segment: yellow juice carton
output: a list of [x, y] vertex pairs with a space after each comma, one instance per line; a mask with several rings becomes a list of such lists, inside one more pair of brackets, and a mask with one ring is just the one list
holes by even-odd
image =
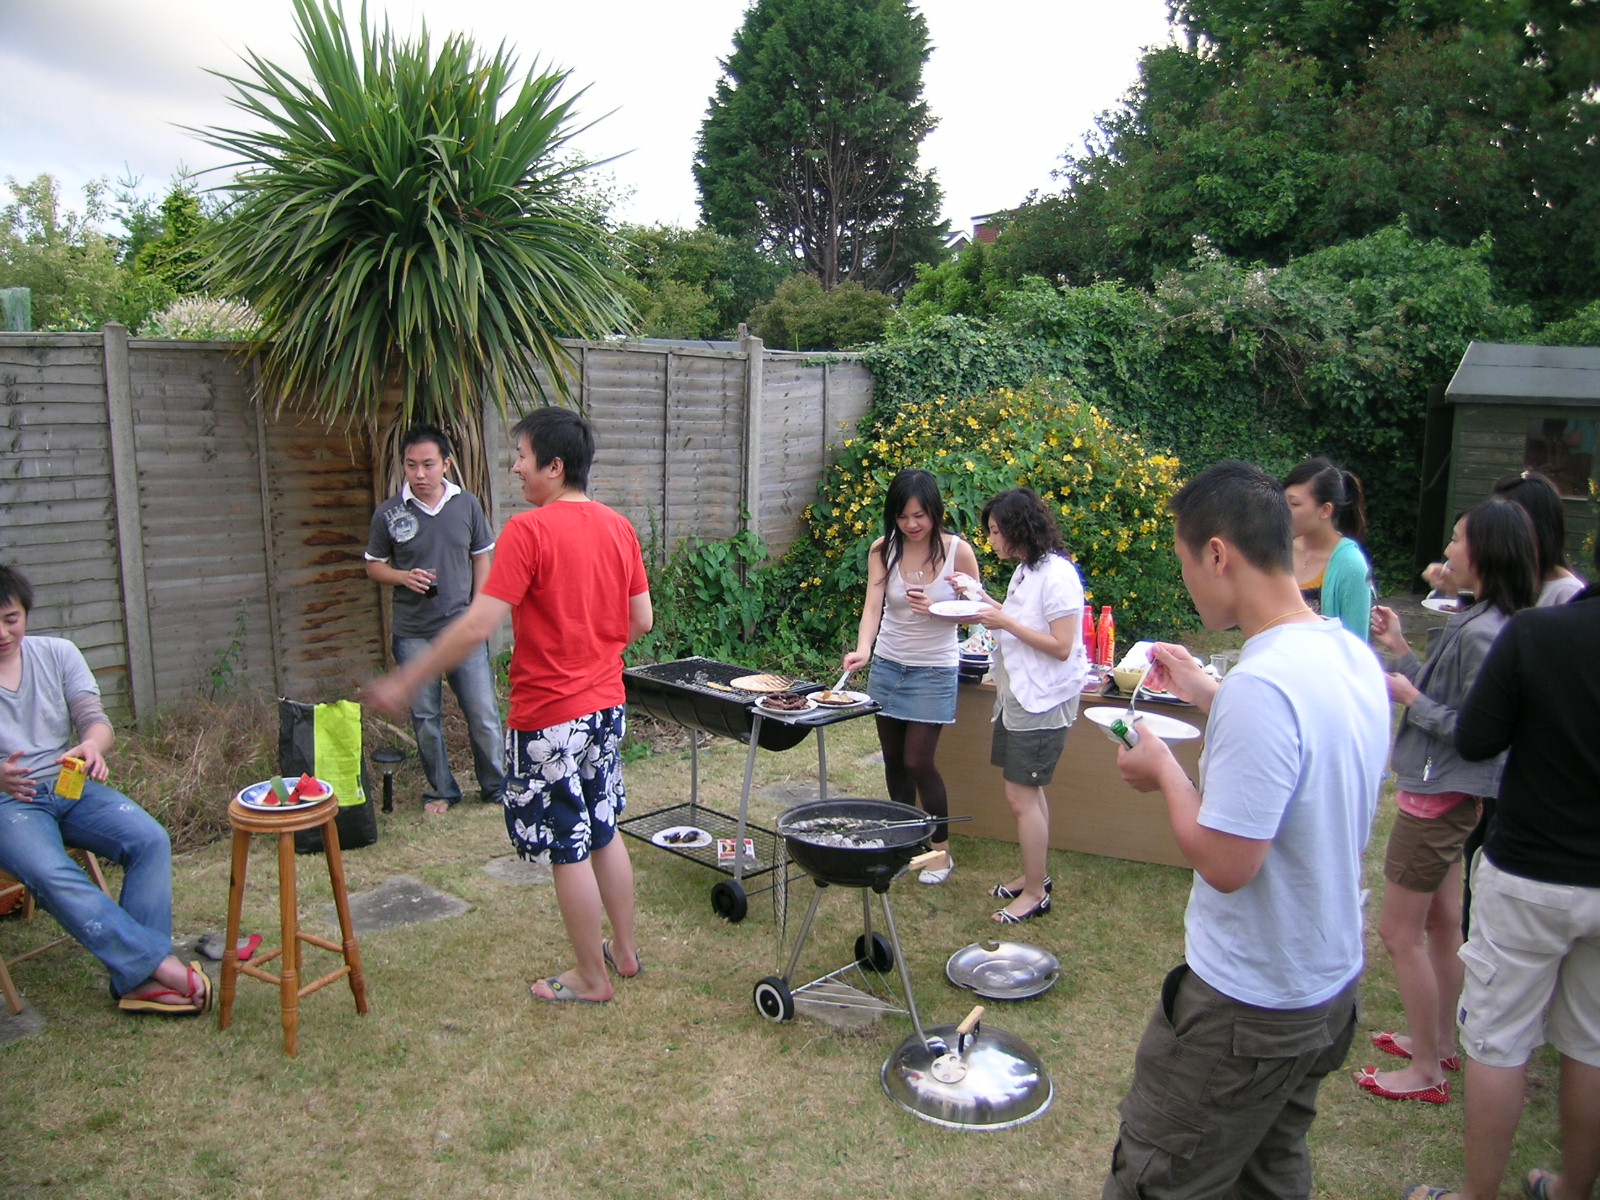
[[87, 779], [86, 764], [84, 759], [68, 756], [64, 760], [55, 788], [56, 793], [62, 798], [73, 800], [81, 798], [84, 785]]

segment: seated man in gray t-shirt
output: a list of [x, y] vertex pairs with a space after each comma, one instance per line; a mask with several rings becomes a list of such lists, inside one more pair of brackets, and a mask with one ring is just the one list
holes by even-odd
[[[184, 1015], [208, 1010], [212, 987], [197, 962], [187, 966], [171, 953], [172, 885], [169, 838], [163, 827], [126, 796], [106, 785], [107, 757], [115, 737], [100, 702], [99, 688], [79, 649], [66, 639], [25, 635], [34, 591], [19, 571], [0, 565], [0, 868], [19, 879], [54, 918], [107, 967], [121, 1009]], [[67, 846], [84, 849], [124, 867], [124, 881], [119, 904], [100, 890], [67, 854]], [[88, 776], [77, 799], [61, 795], [57, 785], [67, 758], [81, 759]]]

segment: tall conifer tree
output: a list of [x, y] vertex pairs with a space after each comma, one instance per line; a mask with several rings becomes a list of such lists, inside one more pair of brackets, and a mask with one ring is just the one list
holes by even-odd
[[754, 234], [773, 247], [785, 250], [829, 289], [846, 280], [889, 291], [905, 285], [915, 264], [937, 260], [945, 225], [937, 217], [941, 196], [934, 178], [917, 167], [918, 145], [935, 124], [922, 97], [922, 68], [930, 52], [925, 19], [903, 0], [755, 0], [737, 34], [702, 127], [694, 169], [706, 222], [722, 234]]

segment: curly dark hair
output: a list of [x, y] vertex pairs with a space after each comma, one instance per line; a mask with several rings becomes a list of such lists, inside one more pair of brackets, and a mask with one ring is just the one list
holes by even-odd
[[1054, 516], [1038, 494], [1032, 488], [1020, 487], [999, 493], [984, 504], [979, 520], [986, 531], [992, 520], [1023, 564], [1033, 568], [1051, 553], [1066, 555], [1066, 549]]

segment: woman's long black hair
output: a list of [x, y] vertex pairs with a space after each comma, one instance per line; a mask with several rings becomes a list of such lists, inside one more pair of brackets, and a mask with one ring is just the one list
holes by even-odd
[[903, 538], [896, 521], [912, 501], [919, 501], [934, 528], [930, 540], [930, 566], [936, 573], [943, 564], [945, 553], [943, 534], [947, 532], [944, 519], [945, 508], [936, 477], [929, 471], [921, 469], [905, 469], [896, 474], [889, 484], [885, 500], [883, 520], [884, 534], [879, 550], [886, 570], [893, 570], [903, 554]]
[[1001, 492], [990, 499], [981, 510], [980, 521], [986, 531], [992, 519], [1010, 545], [1020, 556], [1020, 562], [1034, 568], [1050, 553], [1066, 555], [1066, 551], [1056, 520], [1039, 495], [1031, 488], [1021, 487]]
[[1491, 490], [1491, 498], [1516, 504], [1528, 513], [1533, 525], [1538, 562], [1537, 567], [1541, 584], [1553, 576], [1559, 568], [1566, 567], [1564, 511], [1560, 495], [1552, 481], [1536, 471], [1526, 470], [1520, 473], [1504, 476], [1497, 480]]
[[1356, 541], [1364, 541], [1367, 527], [1363, 486], [1359, 477], [1339, 467], [1326, 457], [1314, 457], [1295, 467], [1282, 481], [1283, 487], [1307, 486], [1316, 504], [1333, 504], [1333, 522], [1339, 533]]
[[1487, 500], [1468, 511], [1464, 518], [1469, 557], [1479, 585], [1476, 599], [1490, 603], [1508, 616], [1535, 603], [1539, 589], [1533, 522], [1526, 511], [1514, 503]]

